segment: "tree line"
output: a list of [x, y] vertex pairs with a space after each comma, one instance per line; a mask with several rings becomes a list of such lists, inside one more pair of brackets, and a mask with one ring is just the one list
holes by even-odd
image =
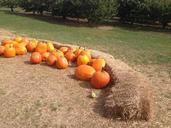
[[65, 19], [67, 17], [81, 18], [85, 18], [90, 22], [108, 22], [112, 21], [114, 17], [119, 17], [120, 21], [123, 22], [132, 23], [130, 24], [137, 23], [153, 23], [158, 22], [162, 24], [163, 28], [165, 28], [171, 20], [171, 0], [1, 0], [0, 4], [7, 7], [11, 8], [11, 11], [14, 11], [14, 8], [19, 7], [23, 8], [26, 12], [40, 13], [42, 16], [45, 11], [50, 12], [52, 16], [61, 16]]

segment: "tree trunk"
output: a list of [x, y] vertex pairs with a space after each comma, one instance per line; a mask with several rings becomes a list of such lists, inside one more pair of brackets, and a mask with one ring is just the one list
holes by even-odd
[[12, 13], [13, 11], [14, 13], [14, 8], [12, 7], [10, 7]]

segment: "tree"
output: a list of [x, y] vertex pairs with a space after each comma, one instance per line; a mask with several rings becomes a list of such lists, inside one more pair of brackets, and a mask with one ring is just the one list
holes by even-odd
[[11, 12], [14, 12], [14, 8], [16, 8], [19, 4], [20, 0], [2, 0], [1, 3], [1, 5], [7, 7], [11, 9]]

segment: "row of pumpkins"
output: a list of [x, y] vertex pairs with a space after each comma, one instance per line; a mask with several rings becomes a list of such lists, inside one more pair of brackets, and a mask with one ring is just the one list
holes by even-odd
[[69, 67], [71, 62], [72, 63], [76, 63], [77, 66], [75, 71], [75, 75], [77, 79], [86, 81], [90, 80], [91, 84], [93, 88], [100, 89], [106, 87], [110, 81], [110, 75], [105, 71], [102, 69], [104, 68], [106, 63], [104, 59], [99, 58], [95, 59], [92, 58], [90, 50], [86, 50], [80, 47], [78, 48], [65, 47], [61, 47], [58, 49], [55, 48], [52, 42], [47, 42], [39, 41], [35, 39], [30, 40], [25, 37], [17, 36], [11, 39], [5, 39], [1, 42], [0, 49], [0, 53], [1, 57], [2, 55], [7, 58], [15, 57], [17, 55], [24, 55], [28, 53], [26, 52], [31, 52], [30, 62], [34, 64], [38, 64], [44, 61], [49, 65], [51, 66], [55, 66], [59, 69], [65, 69]]

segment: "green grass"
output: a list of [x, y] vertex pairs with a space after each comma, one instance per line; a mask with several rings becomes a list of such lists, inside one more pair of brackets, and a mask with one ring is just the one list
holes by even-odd
[[171, 65], [171, 33], [167, 32], [156, 32], [149, 30], [142, 30], [141, 28], [121, 27], [115, 27], [111, 30], [101, 30], [96, 28], [84, 27], [77, 27], [65, 25], [58, 24], [32, 18], [28, 17], [25, 17], [13, 14], [7, 13], [7, 11], [0, 11], [0, 28], [7, 29], [7, 30], [14, 31], [18, 34], [25, 34], [29, 36], [38, 38], [54, 40], [61, 42], [65, 42], [93, 48], [93, 49], [97, 49], [112, 54], [116, 58], [118, 58], [131, 64], [154, 64]]

